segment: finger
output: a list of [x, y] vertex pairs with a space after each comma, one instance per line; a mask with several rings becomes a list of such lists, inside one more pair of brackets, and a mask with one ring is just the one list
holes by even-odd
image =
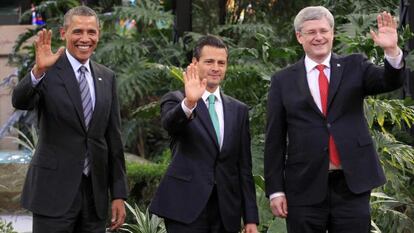
[[378, 28], [379, 28], [383, 27], [383, 23], [382, 14], [379, 14], [377, 17], [377, 22]]
[[280, 218], [281, 216], [283, 218], [285, 216], [283, 212], [281, 204], [278, 203], [277, 207], [276, 205], [277, 212]]
[[190, 80], [190, 66], [187, 66], [186, 70], [185, 71], [185, 78], [186, 80], [184, 81], [189, 82]]
[[45, 44], [47, 44], [47, 33], [48, 33], [46, 29], [44, 29], [46, 28], [42, 29], [42, 33], [43, 35], [42, 39], [43, 39], [42, 43]]
[[114, 207], [112, 209], [111, 227], [111, 230], [115, 230], [118, 225], [118, 209]]
[[207, 83], [207, 79], [203, 78], [205, 79], [201, 80], [201, 87], [202, 89], [206, 89]]
[[188, 82], [187, 79], [187, 77], [186, 70], [182, 72], [183, 76], [184, 85]]
[[191, 81], [192, 80], [193, 72], [192, 64], [190, 64], [187, 68], [187, 75], [188, 81]]
[[195, 64], [194, 67], [194, 76], [195, 80], [199, 81], [200, 80], [199, 77], [199, 73], [198, 68]]
[[39, 44], [39, 37], [36, 37], [33, 44], [34, 44], [35, 48], [36, 52], [37, 51]]
[[282, 210], [284, 215], [287, 216], [288, 212], [288, 209], [286, 200], [285, 199], [282, 203]]
[[41, 45], [43, 42], [43, 31], [41, 30], [39, 31], [38, 31], [37, 35], [38, 45]]
[[47, 34], [46, 41], [47, 44], [51, 45], [52, 30], [47, 30]]
[[392, 17], [391, 15], [392, 19], [392, 23], [391, 24], [392, 28], [396, 29], [398, 24], [397, 21], [396, 17]]
[[279, 214], [277, 208], [277, 204], [275, 202], [271, 202], [271, 206], [270, 204], [271, 210], [273, 214], [274, 215], [278, 217], [281, 215]]
[[372, 38], [374, 42], [377, 40], [377, 35], [371, 28], [370, 33]]
[[65, 47], [61, 46], [56, 53], [56, 55], [60, 57], [64, 52], [65, 51]]

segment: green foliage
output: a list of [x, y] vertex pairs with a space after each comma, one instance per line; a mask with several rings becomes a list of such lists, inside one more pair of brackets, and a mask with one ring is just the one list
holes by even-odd
[[[198, 30], [220, 35], [229, 47], [229, 64], [226, 79], [222, 85], [224, 92], [241, 100], [250, 106], [250, 123], [252, 143], [253, 172], [256, 176], [257, 194], [261, 224], [259, 228], [261, 232], [282, 232], [286, 230], [283, 220], [274, 218], [270, 212], [269, 203], [263, 192], [263, 180], [258, 177], [263, 175], [263, 154], [267, 92], [272, 74], [298, 60], [303, 54], [301, 46], [297, 43], [293, 29], [293, 18], [302, 7], [309, 5], [323, 5], [335, 13], [336, 26], [334, 51], [341, 54], [360, 52], [365, 54], [374, 63], [381, 65], [383, 61], [383, 51], [372, 43], [369, 33], [371, 28], [376, 28], [375, 18], [378, 12], [385, 10], [398, 14], [398, 0], [365, 0], [361, 1], [343, 0], [307, 1], [236, 0], [234, 7], [229, 10], [225, 25], [217, 25], [211, 14], [199, 17], [205, 25]], [[127, 150], [161, 162], [161, 164], [127, 164], [128, 179], [131, 190], [131, 200], [137, 202], [139, 206], [147, 206], [167, 166], [170, 156], [166, 149], [168, 145], [168, 137], [165, 131], [161, 129], [159, 111], [159, 98], [168, 91], [182, 88], [182, 71], [189, 64], [187, 57], [196, 40], [203, 34], [195, 32], [187, 33], [185, 38], [176, 43], [172, 42], [173, 20], [172, 12], [166, 12], [158, 0], [139, 0], [135, 6], [125, 7], [113, 7], [113, 13], [100, 15], [102, 22], [101, 40], [93, 58], [114, 70], [117, 75], [123, 127], [122, 131]], [[413, 229], [412, 222], [414, 218], [414, 172], [413, 149], [407, 142], [413, 138], [405, 132], [414, 123], [413, 110], [407, 101], [388, 100], [392, 95], [368, 98], [364, 104], [366, 117], [388, 179], [388, 184], [374, 191], [372, 198], [373, 232], [397, 232], [406, 233]], [[32, 67], [34, 58], [33, 46], [22, 48], [23, 43], [39, 29], [35, 29], [22, 36], [16, 46], [12, 61], [19, 63], [19, 71], [22, 76]], [[52, 11], [47, 23], [48, 28], [54, 28], [54, 38], [59, 38], [57, 29], [61, 22], [63, 9], [70, 7], [73, 1], [46, 1]], [[129, 31], [119, 27], [119, 20], [135, 19], [137, 27]], [[406, 27], [399, 29], [399, 40], [401, 45], [413, 35]], [[412, 52], [406, 57], [406, 66], [414, 70], [414, 53]], [[194, 12], [206, 13], [200, 7], [209, 1], [197, 1]], [[101, 8], [109, 9], [110, 0], [104, 0]], [[53, 39], [53, 46], [55, 50], [63, 42]], [[249, 14], [246, 10], [249, 3], [254, 7]], [[25, 49], [29, 52], [25, 55], [19, 52]]]
[[150, 202], [154, 193], [155, 193], [157, 187], [167, 168], [167, 164], [157, 164], [151, 163], [145, 164], [131, 163], [127, 163], [127, 167], [128, 185], [130, 189], [129, 201], [136, 203], [140, 206], [147, 206]]
[[11, 222], [6, 222], [5, 220], [1, 219], [0, 220], [0, 232], [3, 233], [17, 233], [14, 229]]
[[120, 230], [124, 232], [133, 233], [166, 233], [166, 231], [165, 227], [163, 223], [163, 220], [155, 215], [151, 215], [147, 208], [145, 212], [141, 211], [139, 207], [138, 207], [135, 203], [133, 208], [130, 204], [129, 205], [126, 201], [125, 203], [129, 212], [133, 214], [134, 218], [134, 223], [127, 223], [123, 224], [123, 226]]
[[30, 154], [33, 155], [35, 151], [38, 140], [38, 134], [36, 129], [33, 124], [28, 132], [31, 135], [26, 135], [25, 133], [20, 130], [16, 128], [12, 128], [12, 132], [18, 133], [17, 134], [17, 136], [8, 136], [4, 138], [9, 138], [11, 139], [17, 144], [27, 150], [30, 151]]

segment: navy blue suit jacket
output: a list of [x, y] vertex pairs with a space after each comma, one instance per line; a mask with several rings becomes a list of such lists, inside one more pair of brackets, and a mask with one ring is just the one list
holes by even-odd
[[385, 183], [385, 177], [376, 151], [374, 146], [364, 114], [364, 98], [369, 95], [373, 95], [394, 90], [400, 87], [403, 83], [403, 69], [393, 69], [386, 60], [383, 68], [374, 65], [361, 55], [357, 54], [341, 57], [333, 54], [330, 61], [331, 69], [328, 99], [328, 114], [325, 118], [312, 98], [309, 88], [303, 58], [295, 64], [280, 71], [272, 77], [267, 106], [267, 124], [265, 148], [265, 182], [267, 195], [277, 192], [286, 192], [289, 205], [307, 205], [317, 203], [323, 200], [327, 192], [329, 160], [328, 149], [329, 135], [332, 135], [337, 146], [347, 184], [352, 192], [359, 193], [368, 191]]
[[150, 211], [160, 216], [185, 223], [190, 223], [196, 219], [206, 205], [214, 185], [216, 185], [221, 216], [227, 231], [236, 231], [240, 230], [241, 216], [246, 223], [258, 223], [258, 212], [256, 204], [255, 187], [251, 171], [252, 167], [251, 160], [248, 109], [246, 105], [222, 93], [224, 116], [224, 141], [220, 151], [216, 135], [206, 105], [202, 99], [199, 100], [191, 118], [187, 118], [181, 106], [181, 102], [184, 98], [183, 92], [178, 91], [167, 93], [161, 100], [161, 114], [163, 127], [168, 131], [171, 137], [172, 160], [163, 179], [162, 180], [150, 206]]

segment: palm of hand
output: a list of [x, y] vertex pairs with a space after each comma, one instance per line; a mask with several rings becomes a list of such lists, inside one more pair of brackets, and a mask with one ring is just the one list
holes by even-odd
[[196, 79], [191, 79], [185, 83], [185, 87], [186, 97], [190, 100], [196, 101], [201, 97], [205, 90], [205, 85], [203, 85], [201, 81]]
[[55, 63], [59, 56], [59, 54], [57, 53], [52, 53], [51, 46], [50, 44], [42, 44], [40, 45], [39, 45], [37, 50], [36, 51], [36, 65], [37, 63], [39, 67], [49, 67]]
[[392, 46], [398, 43], [398, 37], [396, 29], [391, 27], [385, 27], [385, 26], [378, 29], [378, 33], [376, 38], [374, 38], [374, 42], [379, 46], [383, 48], [391, 47]]

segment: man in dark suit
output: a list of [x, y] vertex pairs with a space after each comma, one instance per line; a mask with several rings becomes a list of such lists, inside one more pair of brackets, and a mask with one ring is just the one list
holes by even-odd
[[245, 231], [249, 233], [257, 232], [258, 214], [256, 202], [254, 182], [251, 171], [252, 167], [251, 160], [248, 107], [239, 101], [222, 93], [219, 85], [224, 78], [227, 66], [228, 53], [226, 45], [218, 38], [214, 36], [205, 36], [198, 41], [194, 51], [193, 60], [184, 74], [185, 92], [179, 91], [170, 92], [161, 99], [161, 114], [163, 127], [168, 131], [171, 137], [172, 160], [150, 206], [150, 211], [164, 218], [168, 233], [222, 233], [239, 232], [241, 223], [241, 216], [244, 220]]
[[114, 73], [108, 68], [89, 60], [99, 41], [99, 21], [95, 11], [85, 6], [70, 9], [65, 15], [61, 36], [66, 42], [66, 50], [61, 47], [55, 55], [51, 50], [51, 31], [43, 29], [35, 40], [36, 62], [31, 72], [19, 82], [13, 93], [12, 101], [15, 108], [29, 110], [36, 109], [38, 114], [39, 138], [35, 153], [30, 164], [21, 198], [22, 206], [33, 212], [33, 233], [66, 232], [70, 233], [87, 232], [104, 233], [105, 229], [109, 198], [108, 191], [111, 195], [112, 209], [111, 229], [119, 228], [123, 224], [125, 217], [124, 200], [127, 196], [125, 164], [120, 133], [120, 117]]
[[385, 178], [364, 116], [363, 101], [367, 95], [373, 95], [397, 89], [403, 84], [403, 68], [402, 53], [397, 44], [396, 22], [389, 13], [383, 12], [377, 18], [378, 32], [371, 31], [372, 38], [377, 45], [384, 49], [385, 54], [384, 67], [377, 66], [358, 53], [342, 57], [331, 52], [334, 35], [334, 18], [326, 8], [320, 6], [303, 8], [295, 18], [294, 25], [298, 42], [303, 46], [306, 56], [294, 64], [276, 73], [272, 78], [267, 107], [267, 126], [265, 148], [265, 165], [266, 194], [270, 198], [272, 211], [277, 217], [287, 218], [288, 233], [352, 233], [370, 233], [370, 208], [369, 204], [370, 190], [385, 183]]

